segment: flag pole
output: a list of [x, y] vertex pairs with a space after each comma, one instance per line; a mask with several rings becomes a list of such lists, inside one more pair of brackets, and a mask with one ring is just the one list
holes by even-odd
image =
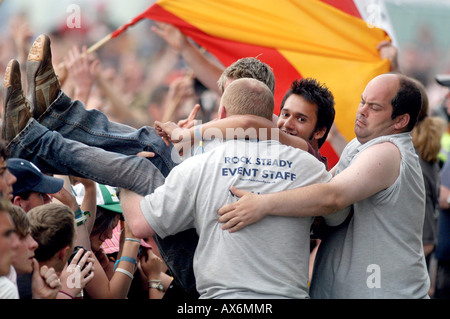
[[104, 45], [105, 44], [112, 39], [112, 33], [111, 33], [101, 39], [92, 45], [87, 49], [87, 53], [90, 54], [94, 52]]

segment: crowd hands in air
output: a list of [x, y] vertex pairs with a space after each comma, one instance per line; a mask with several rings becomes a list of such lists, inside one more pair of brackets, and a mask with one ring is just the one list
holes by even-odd
[[[157, 22], [151, 30], [165, 41], [169, 48], [158, 63], [152, 63], [152, 76], [144, 77], [133, 57], [123, 53], [120, 73], [105, 66], [96, 54], [88, 54], [86, 46], [65, 46], [67, 53], [52, 66], [49, 37], [40, 35], [30, 49], [27, 45], [32, 34], [26, 24], [15, 28], [14, 39], [18, 58], [5, 65], [2, 128], [2, 192], [5, 198], [1, 202], [2, 242], [0, 295], [6, 298], [74, 299], [137, 298], [252, 298], [256, 296], [298, 298], [354, 298], [363, 290], [329, 292], [322, 286], [328, 278], [323, 264], [316, 265], [317, 279], [312, 279], [314, 257], [322, 240], [310, 237], [312, 218], [321, 215], [328, 226], [341, 225], [366, 229], [357, 218], [369, 198], [393, 185], [397, 177], [412, 183], [410, 193], [420, 193], [420, 187], [415, 188], [416, 172], [405, 172], [399, 169], [402, 156], [406, 155], [403, 138], [382, 141], [367, 148], [350, 166], [329, 168], [327, 160], [318, 151], [327, 139], [338, 154], [348, 155], [347, 142], [334, 124], [334, 100], [326, 86], [313, 79], [294, 81], [278, 116], [248, 109], [240, 112], [235, 97], [252, 90], [267, 98], [261, 103], [273, 108], [274, 79], [270, 68], [253, 58], [243, 59], [226, 68], [211, 60], [173, 25]], [[305, 230], [298, 238], [299, 242], [284, 248], [289, 254], [305, 244], [309, 247], [298, 256], [311, 263], [302, 263], [299, 274], [284, 268], [286, 275], [299, 275], [298, 287], [288, 287], [279, 292], [273, 292], [274, 282], [258, 271], [250, 274], [263, 283], [242, 284], [232, 275], [226, 284], [210, 277], [218, 276], [211, 256], [203, 256], [208, 249], [223, 249], [225, 258], [235, 258], [233, 245], [228, 242], [215, 246], [196, 235], [207, 233], [215, 240], [217, 233], [183, 215], [184, 226], [167, 217], [175, 225], [173, 229], [159, 222], [158, 210], [167, 213], [169, 202], [182, 211], [183, 203], [170, 195], [177, 187], [178, 177], [180, 189], [192, 197], [185, 209], [198, 219], [201, 206], [221, 225], [220, 231], [246, 234], [251, 224], [260, 224], [262, 232], [284, 225], [287, 216], [303, 217]], [[197, 153], [207, 154], [208, 141], [216, 139], [229, 143], [238, 140], [277, 141], [294, 149], [309, 169], [308, 175], [299, 168], [283, 176], [286, 181], [294, 174], [304, 177], [304, 184], [286, 184], [284, 188], [264, 189], [268, 194], [260, 195], [256, 187], [249, 191], [230, 185], [228, 198], [215, 206], [206, 204], [204, 196], [197, 196], [198, 189], [211, 189], [218, 176], [208, 176], [209, 181], [198, 180], [192, 171], [212, 168]], [[404, 84], [416, 98], [421, 87], [407, 77], [400, 75], [396, 48], [386, 40], [377, 46], [381, 59], [389, 59], [392, 73], [375, 78], [366, 87], [356, 118], [355, 132], [361, 145], [380, 137], [411, 132], [408, 124], [415, 113], [403, 112], [393, 119], [385, 110], [375, 110], [377, 105], [384, 109]], [[81, 111], [84, 117], [99, 116], [106, 124], [98, 129], [123, 134], [125, 142], [138, 131], [149, 134], [151, 142], [138, 141], [139, 146], [126, 151], [112, 142], [108, 144], [95, 132], [98, 121], [70, 122], [68, 109]], [[194, 246], [181, 266], [165, 255], [167, 235], [196, 228], [196, 234], [189, 234]], [[429, 288], [423, 261], [411, 261], [412, 256], [404, 256], [419, 270], [397, 295], [387, 293], [378, 297], [427, 298]], [[85, 149], [86, 140], [71, 140], [70, 132], [48, 123], [52, 111], [60, 112], [52, 121], [62, 120], [65, 126], [91, 126], [95, 140]], [[62, 164], [40, 154], [55, 146], [44, 144], [47, 136], [72, 151]], [[164, 83], [179, 54], [192, 71], [186, 72], [168, 85]], [[195, 89], [193, 75], [212, 95], [205, 97], [216, 105], [209, 110], [202, 105]], [[43, 134], [35, 134], [33, 155], [24, 154], [24, 134], [42, 126]], [[135, 175], [121, 166], [112, 166], [115, 159], [132, 167], [139, 164], [142, 170]], [[420, 255], [419, 239], [411, 228], [403, 235], [414, 237], [413, 248]], [[313, 107], [304, 118], [296, 114], [299, 97], [304, 108]], [[261, 68], [253, 74], [239, 74], [247, 64]], [[380, 169], [360, 175], [368, 165], [375, 166], [379, 159]], [[384, 112], [372, 130], [369, 114], [374, 118]], [[262, 222], [269, 219], [268, 215], [279, 215], [273, 225]], [[354, 179], [375, 181], [362, 188]], [[197, 282], [192, 272], [195, 268], [211, 275], [202, 273]], [[201, 265], [193, 263], [194, 253], [200, 255]], [[227, 158], [227, 151], [218, 147], [216, 153]], [[314, 125], [321, 117], [326, 118], [321, 128]], [[408, 200], [405, 194], [385, 194]], [[189, 280], [179, 275], [187, 267]], [[153, 145], [155, 136], [162, 140], [161, 144]], [[308, 90], [313, 97], [308, 99], [302, 95]], [[250, 246], [257, 239], [244, 238]], [[299, 123], [310, 123], [310, 128], [302, 128]], [[298, 208], [303, 198], [305, 204], [300, 213]], [[373, 297], [364, 290], [362, 298]], [[258, 168], [248, 171], [256, 177]], [[410, 202], [422, 204], [415, 196]], [[302, 159], [306, 151], [313, 156]], [[288, 240], [269, 237], [269, 241]], [[281, 265], [293, 261], [280, 259]], [[387, 275], [395, 277], [398, 269]], [[290, 167], [297, 162], [286, 160]], [[281, 282], [286, 283], [290, 279], [281, 277]], [[314, 110], [323, 104], [323, 111]], [[171, 150], [167, 156], [164, 147]], [[290, 149], [281, 149], [288, 154]]]

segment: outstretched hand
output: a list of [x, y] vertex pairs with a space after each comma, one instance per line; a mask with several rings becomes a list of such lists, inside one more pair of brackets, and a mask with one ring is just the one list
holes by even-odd
[[376, 47], [379, 52], [381, 60], [382, 59], [388, 59], [390, 63], [390, 71], [398, 71], [399, 66], [398, 59], [398, 50], [395, 46], [394, 47], [390, 41], [385, 40], [378, 43], [377, 47]]
[[156, 22], [156, 26], [152, 26], [152, 31], [166, 41], [176, 52], [180, 53], [186, 46], [188, 41], [186, 37], [179, 29], [172, 25], [168, 23], [162, 22]]
[[230, 191], [237, 196], [241, 198], [238, 201], [224, 206], [219, 209], [218, 214], [220, 215], [219, 222], [223, 224], [222, 229], [231, 232], [235, 232], [249, 225], [257, 222], [263, 218], [266, 214], [266, 208], [262, 196], [249, 192], [238, 189], [231, 185]]
[[195, 120], [196, 117], [201, 107], [201, 105], [200, 104], [196, 104], [189, 114], [188, 118], [178, 121], [177, 125], [181, 128], [185, 128], [188, 129], [194, 126]]
[[170, 142], [175, 143], [181, 142], [184, 139], [190, 140], [190, 133], [188, 129], [184, 129], [179, 127], [178, 125], [173, 122], [167, 122], [163, 123], [158, 121], [154, 121], [154, 126], [159, 136], [163, 139], [167, 146], [170, 146]]

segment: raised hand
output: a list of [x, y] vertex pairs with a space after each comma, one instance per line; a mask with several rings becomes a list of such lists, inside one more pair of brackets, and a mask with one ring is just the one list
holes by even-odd
[[153, 32], [154, 32], [168, 43], [173, 49], [179, 53], [186, 47], [188, 41], [185, 35], [178, 29], [174, 26], [170, 24], [162, 22], [156, 22], [156, 26], [151, 27]]
[[33, 299], [55, 299], [57, 295], [61, 288], [61, 283], [59, 278], [54, 269], [55, 268], [50, 268], [45, 265], [40, 268], [37, 259], [33, 259], [33, 264], [32, 287], [32, 293]]
[[196, 104], [189, 114], [188, 118], [178, 121], [177, 125], [181, 128], [188, 128], [186, 129], [193, 127], [195, 123], [195, 119], [201, 107], [200, 104]]

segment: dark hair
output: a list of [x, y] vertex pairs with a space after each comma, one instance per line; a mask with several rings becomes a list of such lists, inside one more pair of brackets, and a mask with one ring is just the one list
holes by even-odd
[[101, 234], [100, 235], [100, 236], [109, 228], [111, 224], [118, 214], [120, 215], [121, 220], [123, 220], [123, 218], [122, 214], [103, 208], [104, 207], [97, 206], [96, 218], [94, 224], [93, 228], [90, 235], [93, 236]]
[[23, 192], [22, 192], [16, 195], [17, 197], [18, 195], [21, 199], [25, 200], [28, 200], [31, 195], [34, 191], [28, 190]]
[[420, 90], [415, 81], [403, 75], [399, 75], [400, 79], [400, 87], [397, 93], [393, 98], [391, 102], [393, 109], [391, 118], [394, 119], [398, 116], [405, 114], [410, 114], [410, 119], [407, 128], [408, 131], [411, 131], [414, 127], [417, 121], [419, 113], [421, 109], [422, 103], [422, 98]]
[[323, 145], [326, 140], [335, 118], [335, 111], [334, 106], [335, 104], [333, 95], [325, 85], [320, 83], [316, 79], [310, 78], [305, 78], [298, 80], [294, 80], [289, 89], [284, 96], [281, 104], [280, 113], [283, 108], [287, 99], [293, 94], [299, 95], [309, 102], [317, 105], [316, 116], [317, 114], [317, 122], [314, 131], [316, 131], [325, 127], [326, 131], [323, 137], [317, 141], [319, 148]]

